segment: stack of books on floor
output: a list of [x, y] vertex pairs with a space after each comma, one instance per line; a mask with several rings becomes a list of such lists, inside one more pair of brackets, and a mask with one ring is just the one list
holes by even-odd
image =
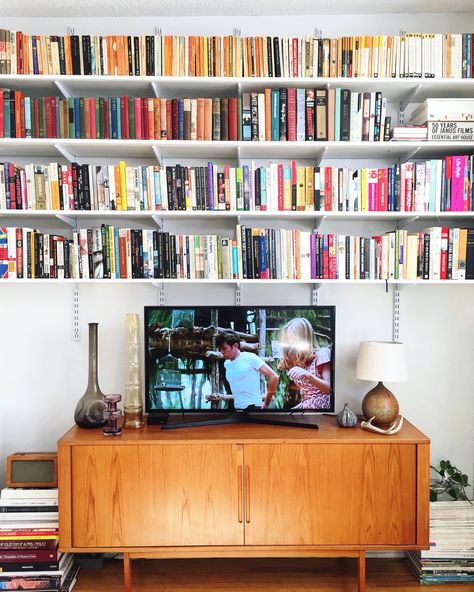
[[0, 590], [40, 590], [52, 592], [69, 592], [74, 586], [79, 568], [74, 565], [73, 555], [69, 553], [60, 553], [58, 546], [59, 542], [58, 523], [58, 490], [53, 488], [49, 489], [37, 489], [3, 488], [0, 494]]
[[467, 501], [453, 501], [441, 502], [430, 502], [430, 549], [425, 551], [411, 551], [407, 553], [409, 565], [422, 584], [431, 584], [457, 582], [474, 582], [474, 505]]

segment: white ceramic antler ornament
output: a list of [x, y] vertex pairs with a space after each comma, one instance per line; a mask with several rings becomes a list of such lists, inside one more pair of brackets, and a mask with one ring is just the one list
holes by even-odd
[[361, 428], [378, 433], [385, 435], [392, 435], [400, 431], [403, 424], [403, 416], [399, 415], [397, 419], [392, 423], [390, 427], [385, 430], [377, 427], [372, 424], [372, 422], [375, 418], [375, 416], [368, 421], [361, 421]]

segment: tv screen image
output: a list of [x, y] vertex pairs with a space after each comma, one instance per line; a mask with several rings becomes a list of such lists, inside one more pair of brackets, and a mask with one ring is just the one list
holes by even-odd
[[147, 413], [220, 412], [228, 413], [237, 410], [266, 411], [288, 413], [300, 411], [334, 411], [334, 368], [335, 307], [331, 306], [295, 306], [279, 307], [243, 306], [189, 307], [147, 306], [145, 310], [145, 404]]

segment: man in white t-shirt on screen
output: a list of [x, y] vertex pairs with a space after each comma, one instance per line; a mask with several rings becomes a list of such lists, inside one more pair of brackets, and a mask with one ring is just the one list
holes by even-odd
[[[228, 331], [216, 336], [216, 347], [225, 359], [224, 365], [226, 373], [226, 378], [229, 383], [234, 399], [234, 407], [238, 409], [257, 408], [267, 408], [276, 391], [279, 378], [276, 372], [257, 355], [249, 352], [240, 352], [240, 338], [232, 331]], [[260, 389], [260, 375], [267, 377], [267, 393], [263, 403]]]

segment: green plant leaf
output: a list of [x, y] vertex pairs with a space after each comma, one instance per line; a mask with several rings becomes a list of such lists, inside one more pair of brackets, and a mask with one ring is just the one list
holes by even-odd
[[446, 489], [446, 493], [452, 497], [452, 498], [456, 500], [458, 497], [458, 491], [453, 487]]
[[470, 501], [466, 493], [465, 488], [469, 486], [468, 476], [461, 471], [448, 460], [443, 460], [440, 461], [439, 467], [429, 466], [433, 471], [438, 474], [440, 478], [436, 484], [433, 480], [432, 483], [433, 490], [430, 494], [430, 501], [437, 501], [440, 495], [444, 493], [448, 495], [455, 500], [465, 500]]

